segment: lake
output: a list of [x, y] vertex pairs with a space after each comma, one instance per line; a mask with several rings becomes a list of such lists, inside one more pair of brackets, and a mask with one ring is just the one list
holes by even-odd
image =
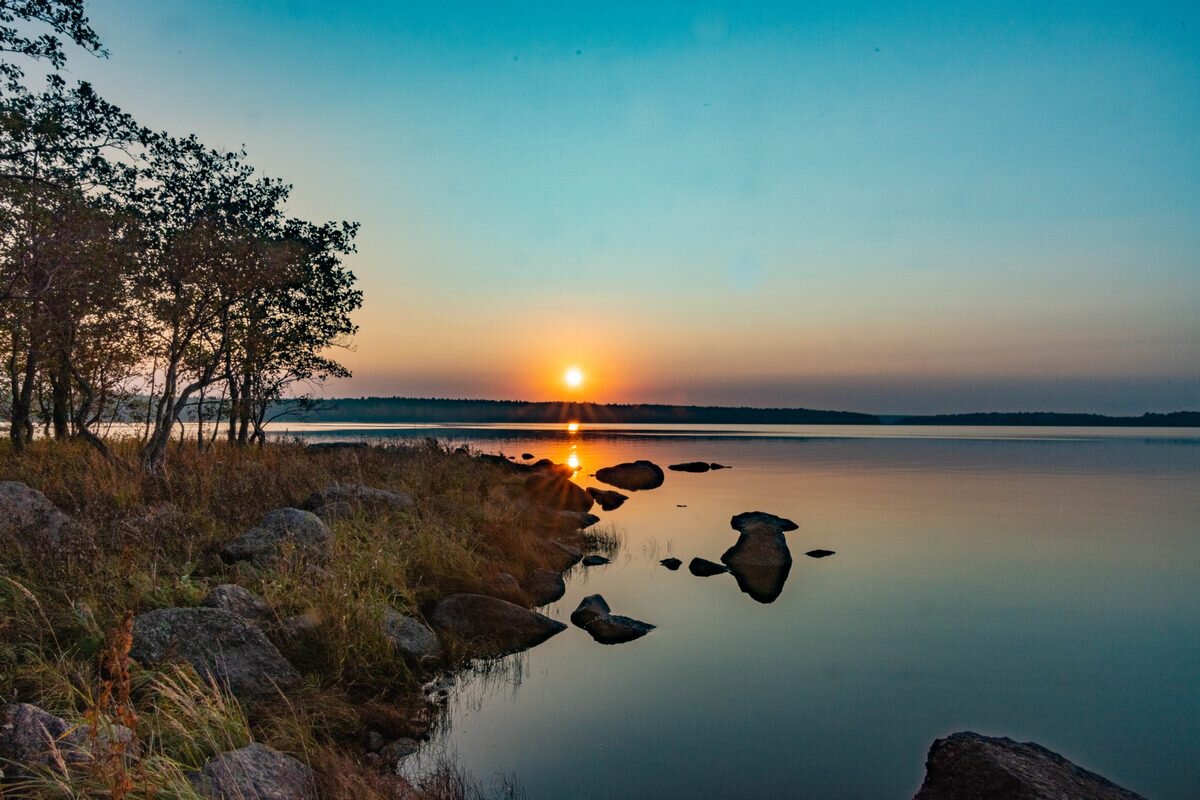
[[[934, 738], [965, 729], [1040, 743], [1126, 787], [1156, 800], [1200, 798], [1200, 431], [1190, 430], [728, 426], [463, 426], [292, 425], [290, 431], [316, 440], [434, 436], [489, 452], [528, 453], [578, 465], [577, 483], [606, 488], [588, 475], [603, 466], [642, 458], [666, 465], [702, 459], [734, 467], [697, 475], [668, 471], [662, 488], [630, 494], [622, 508], [597, 514], [622, 543], [612, 565], [573, 570], [565, 598], [543, 611], [564, 622], [583, 596], [600, 592], [616, 612], [655, 624], [658, 629], [635, 642], [605, 647], [575, 627], [481, 675], [463, 679], [451, 693], [449, 725], [429, 750], [445, 748], [485, 784], [496, 772], [514, 773], [530, 799], [725, 797], [910, 798], [922, 781], [924, 756]], [[786, 534], [795, 563], [773, 603], [743, 593], [733, 576], [695, 577], [685, 567], [694, 555], [716, 561], [738, 539], [729, 517], [754, 509], [794, 519], [800, 529]], [[657, 563], [671, 554], [686, 565], [673, 573]], [[804, 555], [816, 547], [836, 552], [823, 560]]]

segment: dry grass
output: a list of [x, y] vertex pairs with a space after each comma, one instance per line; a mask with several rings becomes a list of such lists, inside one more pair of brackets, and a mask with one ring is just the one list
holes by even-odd
[[[136, 727], [140, 751], [128, 790], [114, 789], [111, 780], [48, 769], [4, 790], [3, 797], [190, 797], [184, 775], [213, 754], [257, 740], [302, 757], [318, 770], [323, 796], [355, 799], [481, 796], [450, 767], [428, 786], [414, 786], [365, 766], [360, 743], [369, 729], [394, 737], [427, 729], [433, 712], [420, 698], [417, 681], [383, 636], [380, 621], [386, 607], [418, 612], [440, 595], [488, 587], [501, 571], [517, 575], [544, 564], [544, 534], [504, 469], [434, 445], [306, 452], [299, 444], [273, 444], [261, 449], [219, 446], [200, 454], [190, 445], [173, 454], [169, 473], [153, 479], [126, 465], [137, 463], [132, 442], [113, 442], [117, 460], [109, 463], [85, 445], [40, 441], [19, 456], [0, 444], [0, 480], [18, 480], [38, 489], [96, 534], [95, 549], [64, 559], [38, 559], [13, 542], [0, 545], [0, 695], [39, 705], [68, 719], [127, 720]], [[141, 669], [131, 664], [126, 685], [113, 685], [112, 668], [101, 668], [127, 615], [161, 607], [196, 605], [213, 585], [236, 581], [264, 598], [282, 616], [303, 614], [317, 622], [316, 636], [276, 642], [305, 676], [305, 687], [277, 706], [249, 711], [185, 667]], [[335, 554], [320, 579], [300, 565], [266, 570], [225, 566], [215, 555], [219, 548], [275, 507], [301, 506], [311, 494], [333, 483], [354, 483], [409, 492], [418, 499], [416, 510], [383, 514], [359, 513], [334, 522]]]

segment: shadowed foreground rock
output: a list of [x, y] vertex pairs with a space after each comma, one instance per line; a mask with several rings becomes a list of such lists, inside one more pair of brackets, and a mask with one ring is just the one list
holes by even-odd
[[235, 614], [220, 608], [169, 608], [152, 611], [139, 616], [134, 620], [131, 657], [145, 666], [177, 659], [187, 662], [202, 675], [210, 674], [240, 699], [265, 699], [297, 686], [300, 682], [299, 674], [259, 629]]
[[58, 763], [57, 755], [65, 763], [81, 763], [91, 759], [91, 748], [97, 744], [102, 753], [110, 749], [110, 745], [119, 745], [134, 750], [134, 736], [132, 731], [119, 724], [99, 731], [94, 738], [89, 725], [85, 724], [74, 726], [36, 706], [24, 703], [13, 703], [0, 708], [0, 769], [11, 776], [23, 772], [22, 768], [37, 765], [52, 766]]
[[972, 732], [960, 732], [934, 742], [927, 757], [925, 781], [913, 800], [1145, 800], [1141, 796], [1117, 786], [1103, 777], [1077, 766], [1062, 756], [1034, 743], [1019, 743], [1007, 738], [988, 737]]
[[220, 754], [208, 760], [200, 771], [189, 774], [189, 781], [200, 795], [211, 800], [316, 800], [317, 796], [312, 769], [294, 758], [258, 743], [251, 743], [245, 747]]
[[414, 508], [415, 500], [407, 493], [384, 490], [355, 484], [334, 484], [310, 496], [304, 506], [308, 510], [319, 513], [322, 508], [334, 504], [345, 504], [350, 511], [366, 510], [377, 511], [402, 510]]
[[597, 643], [612, 645], [632, 641], [645, 635], [655, 629], [654, 625], [620, 615], [613, 615], [607, 603], [601, 595], [591, 595], [584, 598], [571, 616], [572, 623], [586, 630]]
[[289, 549], [301, 556], [318, 559], [327, 557], [333, 543], [333, 534], [325, 522], [311, 512], [292, 508], [283, 508], [270, 511], [263, 517], [258, 526], [247, 531], [223, 548], [221, 557], [228, 562], [249, 561], [261, 566], [273, 562]]
[[389, 607], [384, 610], [383, 623], [385, 635], [407, 662], [425, 668], [436, 666], [443, 659], [443, 651], [440, 641], [435, 633], [421, 621]]
[[466, 647], [471, 654], [481, 656], [494, 656], [520, 651], [537, 645], [566, 629], [564, 624], [538, 613], [500, 599], [474, 594], [459, 594], [447, 597], [438, 602], [429, 615], [430, 623], [439, 631], [452, 637]]
[[270, 607], [260, 598], [240, 585], [232, 584], [224, 584], [214, 587], [201, 602], [201, 606], [226, 610], [254, 625], [264, 629], [276, 622], [276, 616]]
[[40, 492], [22, 483], [14, 481], [0, 481], [0, 545], [13, 545], [42, 554], [61, 555], [62, 551], [75, 551], [85, 549], [91, 545], [93, 540], [90, 531], [60, 510]]
[[633, 491], [651, 490], [662, 486], [665, 479], [665, 474], [659, 466], [647, 460], [639, 460], [600, 469], [595, 473], [596, 479], [618, 488]]
[[620, 507], [628, 498], [628, 496], [616, 491], [589, 487], [586, 491], [593, 497], [602, 510], [607, 511], [611, 511]]
[[545, 472], [532, 475], [526, 480], [525, 489], [532, 499], [547, 507], [564, 511], [589, 512], [595, 502], [591, 495], [566, 477], [553, 473]]
[[531, 571], [522, 583], [521, 588], [535, 606], [542, 606], [556, 601], [562, 597], [566, 591], [565, 582], [561, 573], [551, 570], [540, 569]]

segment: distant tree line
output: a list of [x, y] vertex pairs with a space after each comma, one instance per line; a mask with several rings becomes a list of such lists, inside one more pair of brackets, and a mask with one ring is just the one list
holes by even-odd
[[912, 416], [899, 418], [894, 424], [905, 425], [1017, 426], [1153, 427], [1200, 427], [1200, 412], [1181, 411], [1168, 413], [1146, 413], [1139, 416], [1112, 416], [1084, 413], [1034, 412], [997, 412]]
[[[58, 73], [65, 65], [64, 39], [97, 56], [106, 55], [85, 14], [82, 0], [0, 0], [0, 349], [4, 367], [0, 382], [13, 447], [20, 451], [39, 431], [58, 439], [77, 438], [107, 452], [100, 431], [110, 420], [138, 420], [143, 464], [150, 472], [163, 469], [172, 432], [185, 413], [200, 422], [199, 447], [221, 435], [238, 444], [261, 440], [269, 411], [297, 391], [295, 385], [350, 373], [325, 354], [356, 332], [350, 316], [362, 301], [343, 259], [354, 250], [355, 222], [313, 223], [289, 217], [284, 210], [291, 186], [257, 174], [242, 152], [225, 152], [205, 146], [197, 138], [150, 131], [103, 98], [86, 81], [70, 84]], [[33, 61], [50, 75], [35, 88], [20, 62]]]
[[877, 416], [852, 412], [804, 409], [666, 405], [662, 404], [613, 404], [562, 402], [543, 402], [385, 397], [330, 399], [312, 418], [318, 420], [345, 422], [555, 423], [562, 422], [599, 423], [782, 424], [821, 424], [876, 425], [881, 422]]

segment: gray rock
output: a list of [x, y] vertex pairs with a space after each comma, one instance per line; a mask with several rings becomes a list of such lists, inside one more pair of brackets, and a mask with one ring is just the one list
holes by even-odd
[[420, 744], [417, 740], [403, 736], [391, 742], [380, 749], [379, 754], [392, 768], [406, 758], [416, 753], [420, 749]]
[[211, 800], [316, 800], [317, 794], [313, 772], [310, 767], [294, 758], [258, 743], [252, 743], [242, 748], [222, 753], [208, 760], [200, 770], [189, 775], [189, 780], [198, 793]]
[[669, 465], [669, 470], [693, 473], [703, 473], [708, 471], [712, 468], [709, 462], [686, 462], [684, 463]]
[[806, 552], [807, 556], [818, 559], [827, 557], [835, 554], [835, 551], [833, 551], [822, 549], [817, 549]]
[[659, 466], [647, 460], [638, 460], [600, 469], [595, 473], [595, 477], [602, 482], [623, 489], [633, 491], [650, 490], [660, 487], [665, 479], [665, 474]]
[[312, 512], [291, 508], [282, 508], [267, 513], [256, 527], [245, 532], [222, 550], [222, 556], [227, 562], [250, 561], [258, 565], [271, 564], [290, 548], [299, 556], [321, 560], [327, 557], [333, 543], [333, 534], [327, 525]]
[[13, 703], [0, 708], [0, 769], [13, 773], [23, 771], [22, 767], [56, 764], [55, 751], [65, 763], [81, 763], [91, 759], [91, 749], [95, 743], [105, 754], [116, 746], [122, 747], [131, 758], [137, 754], [137, 743], [133, 731], [118, 724], [107, 726], [92, 736], [91, 727], [86, 724], [72, 725], [36, 706], [24, 703]]
[[766, 512], [755, 511], [751, 512], [744, 512], [731, 518], [731, 527], [739, 531], [743, 531], [752, 526], [763, 526], [783, 532], [795, 530], [799, 527], [792, 520], [784, 518]]
[[689, 571], [694, 575], [702, 577], [707, 577], [725, 573], [729, 571], [726, 566], [698, 557], [694, 557], [689, 564]]
[[263, 600], [240, 585], [232, 584], [223, 584], [215, 587], [200, 601], [203, 607], [224, 609], [261, 628], [269, 627], [276, 622], [276, 615]]
[[586, 491], [591, 495], [604, 511], [611, 511], [620, 507], [628, 498], [628, 496], [613, 490], [607, 490], [590, 487]]
[[384, 633], [406, 660], [413, 664], [423, 667], [433, 667], [442, 660], [444, 653], [439, 639], [432, 629], [416, 618], [405, 615], [390, 607], [385, 609], [383, 617]]
[[584, 598], [571, 616], [571, 622], [587, 631], [595, 641], [604, 644], [617, 644], [632, 641], [645, 635], [656, 626], [624, 616], [611, 614], [609, 606], [601, 595], [592, 595]]
[[525, 597], [521, 584], [516, 577], [508, 573], [499, 573], [488, 581], [484, 593], [514, 602], [524, 602]]
[[534, 606], [542, 606], [556, 601], [562, 598], [566, 591], [565, 582], [561, 573], [551, 570], [534, 570], [527, 575], [522, 585], [522, 589], [532, 602]]
[[525, 483], [525, 490], [533, 500], [547, 507], [564, 511], [589, 512], [596, 501], [585, 490], [563, 475], [551, 472], [540, 472], [529, 477]]
[[351, 503], [341, 501], [326, 504], [314, 509], [314, 513], [324, 521], [327, 525], [331, 525], [338, 520], [351, 516], [358, 510]]
[[612, 560], [602, 555], [592, 554], [584, 557], [581, 562], [585, 567], [600, 566], [610, 564]]
[[411, 509], [416, 505], [411, 495], [403, 492], [385, 490], [354, 484], [334, 484], [312, 495], [305, 504], [305, 508], [317, 512], [322, 508], [331, 504], [347, 504], [352, 510], [395, 511]]
[[934, 742], [927, 757], [925, 781], [913, 800], [1145, 800], [1141, 796], [1120, 787], [1103, 777], [1077, 766], [1067, 759], [1035, 743], [1019, 743], [1007, 738], [988, 737], [972, 732], [960, 732]]
[[473, 655], [491, 656], [520, 651], [541, 643], [565, 629], [565, 625], [533, 611], [497, 598], [474, 594], [460, 594], [447, 597], [438, 602], [428, 617], [434, 628], [458, 641]]
[[673, 571], [677, 570], [682, 566], [682, 562], [680, 559], [673, 557], [669, 557], [659, 561], [659, 563], [668, 569]]
[[777, 524], [759, 521], [744, 524], [736, 544], [722, 555], [721, 561], [729, 567], [742, 591], [760, 603], [772, 603], [781, 593], [792, 566], [792, 557], [783, 533]]
[[45, 556], [53, 556], [65, 551], [76, 552], [90, 548], [94, 542], [91, 531], [60, 510], [40, 492], [22, 483], [13, 481], [0, 481], [0, 543], [7, 544]]
[[210, 674], [239, 698], [254, 700], [273, 697], [300, 684], [299, 674], [259, 629], [233, 613], [220, 608], [169, 608], [152, 611], [138, 616], [134, 621], [131, 657], [144, 665], [160, 663], [175, 659], [187, 662], [202, 675]]

